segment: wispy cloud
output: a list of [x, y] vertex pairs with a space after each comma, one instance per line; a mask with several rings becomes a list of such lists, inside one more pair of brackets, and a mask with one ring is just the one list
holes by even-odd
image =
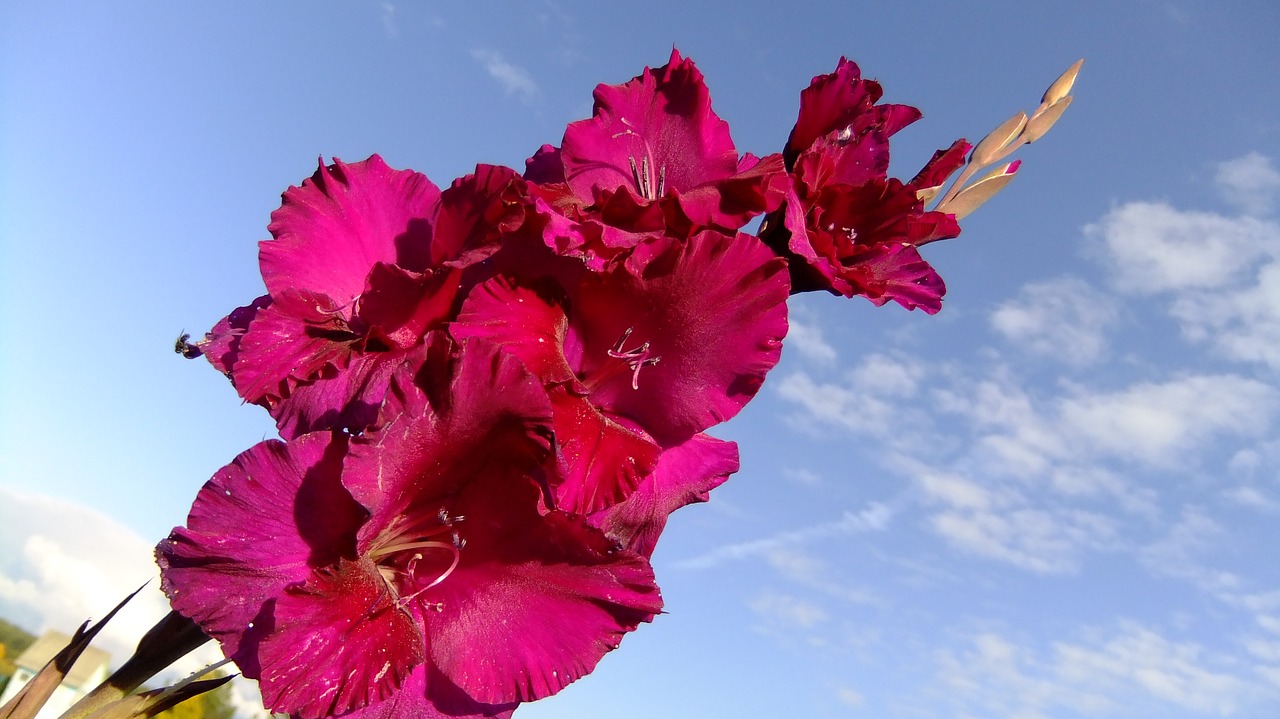
[[1098, 222], [1087, 226], [1086, 234], [1101, 243], [1118, 292], [1147, 294], [1182, 290], [1215, 288], [1239, 281], [1258, 258], [1273, 254], [1280, 239], [1271, 223], [1252, 217], [1233, 218], [1210, 212], [1181, 210], [1162, 202], [1130, 202], [1112, 210]]
[[1091, 715], [1154, 716], [1177, 710], [1221, 716], [1247, 715], [1275, 700], [1273, 691], [1239, 672], [1231, 659], [1210, 654], [1205, 648], [1194, 643], [1171, 640], [1151, 628], [1124, 621], [1106, 633], [1085, 641], [1056, 642], [1043, 650], [1025, 646], [990, 631], [972, 637], [966, 650], [945, 650], [938, 652], [939, 680], [948, 688], [947, 699], [961, 710], [1003, 716], [1045, 717], [1065, 710]]
[[1063, 277], [1053, 280], [1028, 284], [1022, 289], [1018, 297], [1001, 304], [990, 316], [991, 326], [1013, 345], [1028, 353], [1062, 361], [1075, 366], [1085, 366], [1101, 361], [1107, 354], [1107, 332], [1119, 317], [1112, 299], [1078, 278]]
[[1280, 368], [1280, 223], [1263, 216], [1273, 208], [1280, 193], [1280, 176], [1267, 157], [1254, 153], [1219, 165], [1217, 184], [1223, 195], [1248, 213], [1237, 218], [1211, 212], [1181, 210], [1164, 203], [1128, 203], [1117, 208], [1086, 231], [1099, 242], [1114, 277], [1116, 289], [1122, 293], [1167, 296], [1170, 315], [1178, 321], [1186, 338], [1211, 344], [1226, 358]]
[[396, 19], [397, 7], [392, 3], [384, 0], [378, 4], [380, 17], [384, 30], [389, 37], [394, 38], [399, 37], [399, 28]]
[[810, 629], [829, 620], [828, 612], [808, 601], [789, 595], [768, 591], [750, 601], [749, 606], [755, 613], [772, 621], [784, 624], [791, 628]]
[[[0, 615], [36, 633], [50, 628], [68, 633], [89, 618], [99, 619], [144, 581], [149, 584], [105, 627], [94, 643], [111, 654], [113, 667], [129, 657], [141, 636], [169, 611], [168, 601], [158, 589], [158, 571], [152, 556], [152, 544], [95, 509], [61, 499], [0, 487], [0, 593]], [[222, 658], [214, 646], [208, 645], [178, 661], [165, 675], [171, 682]], [[263, 715], [255, 684], [247, 680], [236, 679], [233, 696], [242, 717]]]
[[837, 358], [836, 350], [825, 339], [821, 328], [818, 324], [801, 321], [793, 316], [790, 320], [785, 347], [789, 349], [794, 348], [803, 357], [811, 361], [829, 365], [834, 363]]
[[524, 103], [532, 103], [540, 94], [539, 88], [525, 69], [508, 61], [496, 50], [478, 48], [471, 51], [472, 57], [479, 62], [489, 75], [501, 85], [506, 95], [519, 97]]
[[1261, 216], [1269, 214], [1275, 207], [1277, 198], [1280, 194], [1280, 173], [1272, 164], [1269, 158], [1257, 152], [1251, 152], [1242, 157], [1227, 161], [1220, 164], [1215, 178], [1218, 188], [1224, 199], [1238, 207], [1247, 214]]
[[759, 539], [724, 546], [702, 555], [676, 562], [674, 566], [685, 569], [704, 569], [730, 561], [763, 556], [776, 551], [835, 536], [886, 529], [894, 512], [886, 505], [874, 501], [859, 512], [845, 511], [840, 519], [799, 529], [781, 532]]

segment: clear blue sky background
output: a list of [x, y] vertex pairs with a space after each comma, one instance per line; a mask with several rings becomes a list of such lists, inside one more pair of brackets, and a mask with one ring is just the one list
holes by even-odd
[[[149, 546], [182, 520], [198, 486], [237, 453], [275, 432], [263, 411], [242, 405], [216, 371], [171, 354], [179, 330], [199, 332], [261, 292], [255, 249], [282, 190], [311, 174], [318, 156], [357, 160], [376, 152], [443, 185], [480, 162], [515, 165], [590, 111], [591, 89], [665, 62], [673, 44], [697, 61], [740, 150], [778, 151], [795, 119], [798, 91], [845, 54], [885, 85], [887, 100], [920, 106], [926, 118], [895, 138], [896, 174], [909, 177], [933, 150], [964, 134], [974, 140], [1018, 109], [1033, 109], [1047, 83], [1079, 56], [1087, 59], [1068, 115], [1043, 142], [1023, 150], [1023, 173], [1006, 192], [966, 222], [962, 238], [926, 248], [951, 290], [937, 317], [824, 296], [795, 297], [788, 349], [758, 398], [719, 434], [742, 443], [743, 470], [707, 504], [677, 514], [654, 560], [669, 612], [633, 635], [589, 677], [517, 717], [1274, 717], [1280, 715], [1280, 440], [1280, 228], [1279, 4], [1185, 0], [949, 3], [821, 2], [650, 3], [482, 2], [71, 3], [19, 0], [0, 7], [0, 615], [34, 627], [74, 624], [148, 577]], [[140, 608], [108, 639], [122, 648], [148, 621]]]

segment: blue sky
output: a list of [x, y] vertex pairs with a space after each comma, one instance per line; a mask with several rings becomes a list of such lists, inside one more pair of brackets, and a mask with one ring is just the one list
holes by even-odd
[[[1078, 57], [1086, 58], [1071, 109], [1046, 140], [1024, 149], [1021, 175], [1003, 194], [965, 221], [962, 237], [925, 248], [950, 290], [937, 317], [826, 296], [794, 297], [788, 349], [758, 398], [718, 434], [740, 442], [744, 468], [706, 504], [676, 514], [654, 560], [669, 612], [630, 636], [592, 675], [517, 717], [771, 716], [842, 717], [1273, 717], [1280, 713], [1280, 380], [1280, 93], [1275, 82], [1280, 7], [1271, 2], [1131, 1], [1060, 3], [733, 3], [731, 12], [684, 1], [623, 6], [541, 2], [450, 5], [402, 2], [185, 4], [7, 2], [0, 10], [0, 615], [36, 628], [77, 624], [150, 576], [150, 546], [182, 520], [197, 489], [219, 466], [274, 431], [264, 412], [242, 404], [216, 371], [170, 352], [180, 329], [198, 333], [261, 292], [255, 252], [281, 191], [312, 173], [318, 156], [357, 160], [376, 152], [443, 185], [480, 162], [515, 165], [590, 111], [591, 89], [665, 62], [673, 44], [697, 61], [740, 150], [776, 152], [794, 123], [799, 89], [845, 54], [886, 86], [886, 100], [920, 106], [926, 118], [895, 137], [896, 174], [906, 176], [958, 135], [976, 139], [1018, 109], [1033, 109], [1047, 83]], [[120, 652], [163, 606], [150, 592], [106, 640]]]

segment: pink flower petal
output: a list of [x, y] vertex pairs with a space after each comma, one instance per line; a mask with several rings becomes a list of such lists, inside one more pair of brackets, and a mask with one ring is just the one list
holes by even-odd
[[504, 277], [497, 277], [477, 287], [467, 299], [457, 321], [450, 327], [454, 338], [479, 337], [494, 343], [518, 358], [547, 385], [553, 407], [557, 445], [556, 500], [560, 509], [583, 514], [623, 500], [653, 467], [660, 450], [652, 440], [610, 418], [577, 391], [567, 388], [579, 384], [565, 352], [581, 357], [577, 347], [565, 350], [567, 319], [560, 290], [544, 282], [535, 287], [521, 286]]
[[248, 676], [257, 677], [257, 663], [253, 653], [241, 653], [246, 632], [252, 632], [267, 601], [282, 594], [286, 587], [306, 580], [314, 566], [335, 562], [342, 556], [354, 556], [356, 529], [367, 515], [338, 483], [345, 438], [317, 432], [286, 444], [271, 440], [257, 444], [218, 472], [198, 493], [185, 528], [176, 528], [155, 550], [162, 572], [162, 587], [176, 610], [199, 623], [204, 630], [220, 642], [228, 656], [234, 657]]
[[623, 85], [596, 87], [594, 117], [569, 125], [560, 150], [567, 180], [577, 197], [590, 201], [597, 191], [629, 187], [645, 199], [657, 199], [669, 189], [681, 192], [709, 181], [734, 175], [739, 158], [730, 137], [728, 124], [714, 114], [703, 78], [690, 59], [683, 59], [674, 49], [668, 64], [655, 70], [646, 69], [643, 74]]
[[583, 347], [580, 374], [593, 402], [610, 414], [632, 420], [666, 447], [680, 444], [696, 433], [733, 416], [756, 393], [768, 370], [776, 364], [787, 326], [785, 302], [789, 289], [785, 263], [756, 238], [742, 233], [732, 236], [706, 230], [683, 242], [671, 241], [654, 245], [642, 257], [634, 255], [626, 268], [587, 277], [571, 294], [570, 336], [579, 337]]
[[573, 382], [576, 377], [564, 354], [565, 333], [568, 323], [563, 306], [563, 291], [553, 284], [546, 282], [518, 284], [507, 276], [498, 276], [474, 288], [464, 302], [456, 321], [450, 325], [450, 333], [458, 340], [475, 337], [487, 340], [518, 357], [529, 369], [545, 383]]
[[274, 297], [289, 289], [304, 290], [326, 294], [340, 306], [348, 304], [363, 291], [368, 271], [377, 262], [393, 263], [417, 272], [427, 268], [432, 238], [429, 220], [441, 195], [437, 187], [419, 172], [391, 170], [376, 154], [364, 161], [348, 165], [336, 160], [330, 167], [322, 164], [312, 178], [284, 193], [282, 206], [273, 213], [269, 229], [275, 240], [260, 242], [260, 265], [269, 294]]
[[536, 510], [538, 491], [531, 482], [518, 491], [479, 484], [469, 485], [457, 501], [456, 512], [465, 515], [466, 544], [458, 570], [432, 591], [431, 600], [443, 604], [439, 612], [427, 612], [430, 659], [440, 670], [477, 701], [492, 703], [533, 700], [551, 695], [592, 670], [602, 656], [617, 646], [623, 635], [661, 610], [661, 602], [648, 561], [634, 554], [615, 550], [613, 543], [581, 518], [558, 512], [542, 515]]
[[476, 172], [454, 181], [441, 195], [439, 210], [434, 219], [434, 233], [430, 257], [431, 266], [466, 267], [489, 257], [500, 248], [502, 235], [516, 230], [523, 221], [524, 213], [523, 206], [526, 194], [525, 184], [514, 171], [504, 166], [477, 165]]
[[398, 515], [420, 512], [435, 516], [447, 497], [478, 476], [498, 474], [510, 481], [522, 481], [524, 473], [540, 465], [550, 453], [551, 405], [541, 384], [516, 358], [481, 340], [469, 340], [457, 346], [441, 333], [432, 333], [423, 351], [425, 359], [416, 373], [408, 362], [394, 376], [382, 409], [379, 426], [353, 441], [342, 481], [356, 500], [374, 515], [361, 529], [359, 549], [364, 552]]
[[615, 418], [607, 417], [585, 397], [576, 395], [560, 385], [549, 389], [555, 416], [555, 433], [557, 441], [558, 475], [555, 493], [557, 507], [570, 513], [587, 514], [621, 502], [634, 491], [644, 477], [654, 470], [661, 450], [654, 441], [636, 428], [625, 426]]
[[344, 559], [313, 573], [304, 583], [291, 587], [275, 600], [271, 632], [258, 647], [258, 659], [263, 669], [259, 681], [265, 706], [275, 712], [288, 713], [304, 719], [314, 719], [347, 713], [395, 695], [413, 668], [423, 662], [425, 654], [422, 630], [409, 613], [396, 605], [374, 563], [363, 556], [355, 561]]
[[428, 663], [415, 666], [403, 682], [400, 690], [387, 699], [343, 715], [340, 719], [402, 719], [406, 717], [417, 719], [510, 719], [518, 703], [514, 702], [503, 704], [484, 704], [474, 700]]
[[935, 314], [941, 309], [945, 286], [941, 277], [920, 255], [914, 246], [901, 244], [895, 245], [884, 244], [876, 246], [863, 255], [854, 267], [858, 277], [858, 283], [868, 298], [876, 305], [882, 305], [891, 299], [909, 310], [919, 308], [928, 314]]
[[342, 369], [355, 349], [354, 344], [360, 340], [360, 335], [351, 328], [344, 309], [338, 306], [327, 296], [306, 291], [288, 290], [272, 298], [271, 304], [258, 311], [240, 341], [236, 363], [231, 369], [238, 392], [248, 401], [272, 400], [287, 397], [295, 384], [305, 381], [318, 374], [327, 367]]
[[708, 501], [710, 491], [722, 484], [739, 468], [738, 445], [699, 433], [683, 444], [664, 451], [654, 471], [626, 501], [593, 515], [590, 522], [624, 547], [647, 557], [651, 555], [671, 513], [691, 503]]
[[916, 108], [903, 105], [874, 106], [883, 94], [881, 86], [874, 81], [862, 79], [858, 65], [842, 57], [833, 73], [814, 77], [809, 87], [801, 92], [799, 117], [788, 140], [784, 154], [790, 166], [797, 156], [811, 146], [818, 138], [833, 132], [843, 132], [851, 138], [860, 135], [870, 127], [877, 126], [884, 132], [886, 138], [922, 116]]

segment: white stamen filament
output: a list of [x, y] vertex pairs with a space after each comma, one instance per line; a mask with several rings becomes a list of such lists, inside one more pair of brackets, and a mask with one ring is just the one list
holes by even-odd
[[627, 328], [614, 347], [607, 351], [608, 356], [625, 361], [626, 365], [632, 370], [632, 380], [631, 385], [634, 390], [638, 390], [638, 379], [641, 368], [645, 366], [655, 365], [660, 361], [661, 357], [648, 357], [650, 343], [646, 341], [636, 348], [629, 350], [623, 350], [623, 346], [632, 333], [633, 328]]

